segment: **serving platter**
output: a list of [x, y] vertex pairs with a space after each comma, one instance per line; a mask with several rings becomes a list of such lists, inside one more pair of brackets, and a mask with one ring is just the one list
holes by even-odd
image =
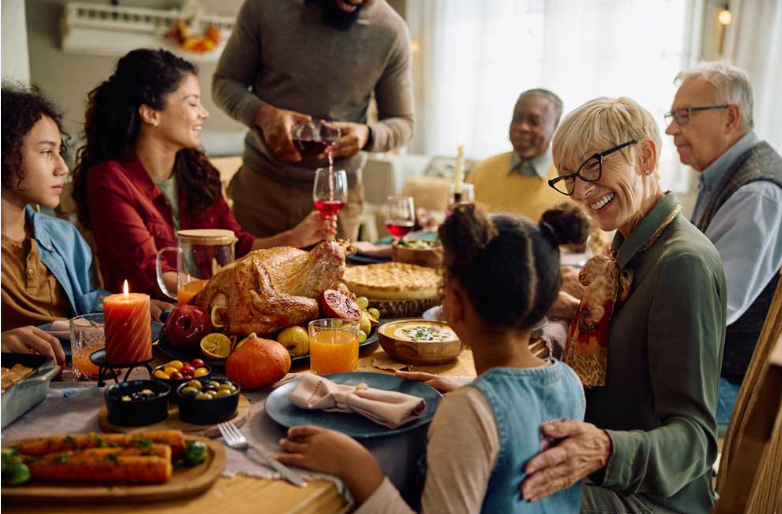
[[[127, 426], [111, 423], [108, 419], [107, 406], [103, 405], [98, 413], [98, 423], [103, 432], [133, 433], [174, 429], [180, 430], [186, 434], [197, 435], [215, 438], [220, 436], [217, 424], [207, 425], [192, 424], [181, 420], [178, 415], [179, 409], [177, 404], [169, 402], [168, 409], [168, 418], [155, 424], [140, 426]], [[236, 414], [230, 421], [240, 428], [247, 420], [250, 410], [250, 403], [244, 395], [240, 394]]]
[[[34, 479], [25, 484], [17, 486], [2, 486], [2, 502], [30, 503], [35, 502], [91, 503], [147, 502], [169, 500], [180, 498], [191, 498], [209, 489], [221, 474], [225, 465], [226, 454], [222, 445], [209, 439], [185, 434], [185, 441], [200, 441], [207, 445], [207, 453], [205, 461], [197, 466], [174, 469], [171, 479], [163, 484], [133, 485], [116, 484], [106, 485], [54, 482]], [[3, 449], [9, 449], [19, 444], [36, 438], [5, 442], [1, 445]]]

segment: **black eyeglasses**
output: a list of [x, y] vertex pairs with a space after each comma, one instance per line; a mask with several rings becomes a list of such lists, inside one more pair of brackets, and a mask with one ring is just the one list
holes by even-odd
[[635, 139], [622, 144], [605, 151], [596, 153], [583, 162], [575, 173], [565, 175], [549, 180], [548, 184], [559, 193], [569, 196], [573, 194], [575, 187], [575, 179], [577, 177], [586, 182], [596, 182], [601, 178], [602, 172], [602, 163], [604, 158], [609, 155], [628, 146], [636, 143]]
[[663, 116], [667, 125], [669, 125], [673, 119], [679, 125], [683, 125], [689, 122], [690, 119], [693, 112], [718, 109], [724, 109], [728, 107], [727, 103], [722, 105], [718, 105], [698, 107], [684, 107], [673, 110]]

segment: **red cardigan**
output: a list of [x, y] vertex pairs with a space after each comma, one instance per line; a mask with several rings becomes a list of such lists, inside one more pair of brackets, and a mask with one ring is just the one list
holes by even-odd
[[[90, 214], [91, 229], [96, 241], [106, 289], [116, 293], [121, 291], [124, 280], [128, 280], [131, 292], [153, 293], [157, 283], [156, 274], [156, 255], [160, 248], [177, 245], [170, 204], [134, 153], [129, 159], [121, 161], [106, 161], [89, 169], [86, 182], [86, 196]], [[181, 229], [212, 228], [233, 230], [238, 238], [235, 249], [236, 257], [242, 256], [250, 251], [255, 237], [242, 229], [235, 219], [221, 194], [213, 206], [199, 216], [187, 209], [185, 194], [180, 186], [178, 194], [180, 222]], [[176, 252], [165, 252], [163, 266], [163, 271], [176, 271]]]

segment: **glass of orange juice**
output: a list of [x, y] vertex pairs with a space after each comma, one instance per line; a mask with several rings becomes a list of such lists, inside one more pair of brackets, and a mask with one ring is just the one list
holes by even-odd
[[359, 328], [359, 322], [347, 321], [339, 319], [320, 319], [309, 322], [309, 332], [310, 366], [313, 373], [319, 374], [356, 371], [358, 366]]
[[200, 292], [205, 286], [207, 284], [208, 280], [195, 279], [179, 285], [177, 291], [177, 301], [178, 305], [186, 304], [189, 300]]
[[74, 376], [78, 379], [94, 379], [98, 377], [99, 368], [89, 360], [90, 354], [105, 347], [104, 322], [104, 313], [94, 313], [75, 317], [69, 321], [72, 361]]

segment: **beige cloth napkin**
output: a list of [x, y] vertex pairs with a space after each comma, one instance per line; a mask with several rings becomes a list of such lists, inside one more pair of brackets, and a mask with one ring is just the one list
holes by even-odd
[[364, 383], [354, 386], [337, 384], [325, 378], [312, 374], [305, 374], [290, 396], [289, 401], [298, 407], [306, 409], [316, 409], [332, 412], [354, 412], [363, 416], [378, 424], [394, 429], [418, 418], [425, 409], [425, 402], [422, 398], [402, 393], [371, 388]]

